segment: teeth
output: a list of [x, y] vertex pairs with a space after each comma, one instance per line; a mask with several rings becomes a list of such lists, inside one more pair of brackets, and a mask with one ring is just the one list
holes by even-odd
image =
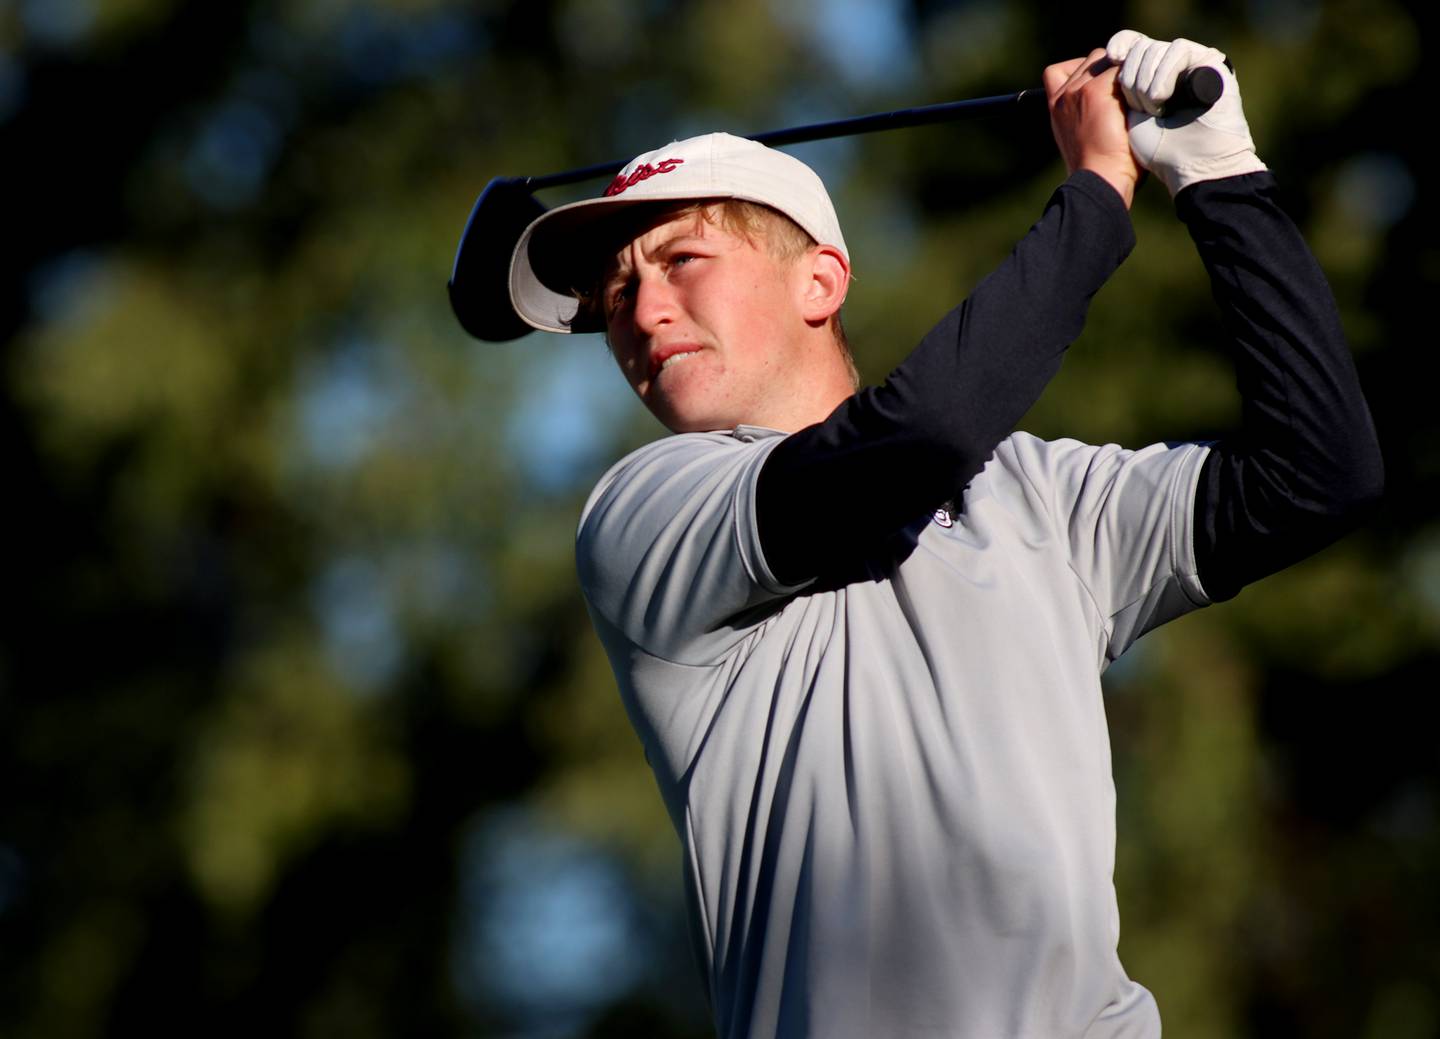
[[660, 366], [660, 372], [683, 360], [687, 360], [695, 355], [695, 352], [687, 352], [670, 355]]

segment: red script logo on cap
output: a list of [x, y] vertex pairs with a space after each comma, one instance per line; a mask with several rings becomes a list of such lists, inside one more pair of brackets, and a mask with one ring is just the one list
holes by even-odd
[[657, 175], [672, 172], [674, 168], [686, 160], [679, 158], [668, 158], [653, 166], [649, 163], [644, 163], [628, 174], [618, 174], [604, 192], [602, 197], [610, 197], [621, 193], [638, 183]]

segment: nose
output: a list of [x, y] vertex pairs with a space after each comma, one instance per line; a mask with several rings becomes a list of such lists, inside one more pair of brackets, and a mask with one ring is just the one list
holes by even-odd
[[661, 328], [675, 319], [676, 309], [675, 291], [660, 272], [645, 271], [640, 277], [636, 286], [633, 314], [636, 328], [645, 335], [653, 335]]

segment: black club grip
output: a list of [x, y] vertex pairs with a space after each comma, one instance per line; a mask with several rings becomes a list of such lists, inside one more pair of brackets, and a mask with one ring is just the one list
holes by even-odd
[[1199, 66], [1189, 70], [1181, 76], [1171, 97], [1164, 105], [1164, 114], [1173, 116], [1194, 111], [1197, 115], [1209, 109], [1223, 95], [1224, 81], [1218, 70], [1209, 66]]

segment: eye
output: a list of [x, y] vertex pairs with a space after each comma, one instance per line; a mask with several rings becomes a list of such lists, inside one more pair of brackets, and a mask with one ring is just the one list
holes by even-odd
[[633, 278], [623, 281], [618, 281], [607, 287], [604, 296], [604, 304], [607, 313], [612, 313], [634, 296], [635, 290], [635, 282]]

